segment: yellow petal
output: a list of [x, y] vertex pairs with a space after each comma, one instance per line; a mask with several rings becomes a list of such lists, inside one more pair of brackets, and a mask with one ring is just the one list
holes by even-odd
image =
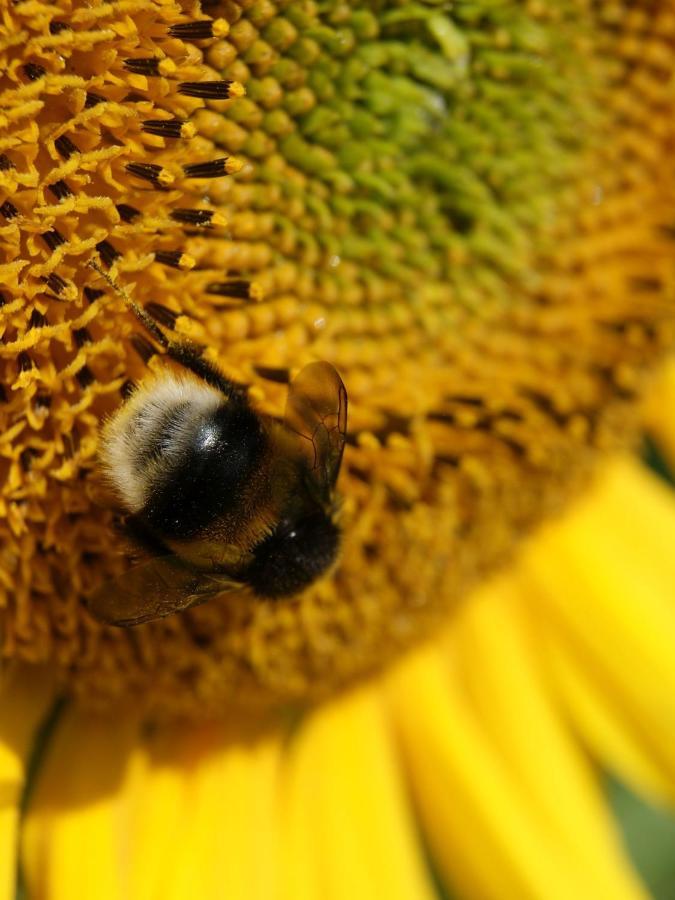
[[477, 726], [518, 784], [530, 812], [579, 865], [606, 885], [608, 896], [620, 896], [635, 877], [627, 868], [620, 844], [595, 774], [557, 708], [557, 698], [551, 696], [538, 658], [535, 639], [513, 579], [502, 577], [468, 599], [453, 625], [453, 649], [458, 657], [463, 686]]
[[38, 726], [48, 712], [54, 697], [53, 681], [48, 672], [41, 668], [24, 666], [14, 666], [0, 676], [0, 900], [12, 900], [15, 895], [15, 884], [17, 869], [17, 829], [21, 797], [24, 787], [27, 763]]
[[[207, 900], [224, 897], [228, 900], [274, 900], [278, 895], [279, 872], [278, 851], [279, 834], [278, 777], [280, 738], [278, 733], [246, 740], [244, 735], [236, 738], [220, 725], [188, 726], [188, 735], [181, 740], [179, 731], [175, 731], [175, 744], [179, 751], [172, 753], [165, 736], [168, 758], [164, 763], [179, 770], [183, 778], [183, 800], [178, 819], [164, 835], [167, 850], [158, 892], [154, 895], [138, 894], [139, 898], [153, 896], [160, 900]], [[163, 783], [147, 785], [148, 794], [166, 790], [166, 779], [172, 777], [165, 771]], [[145, 847], [154, 840], [155, 827], [151, 825], [141, 842]], [[155, 795], [156, 810], [161, 814], [161, 803]]]
[[132, 751], [128, 769], [126, 787], [130, 797], [129, 826], [131, 851], [128, 900], [153, 900], [161, 897], [167, 865], [177, 845], [186, 823], [187, 808], [185, 800], [186, 789], [184, 774], [180, 767], [165, 759], [163, 755], [153, 756], [145, 744], [138, 744]]
[[[486, 739], [456, 681], [451, 678], [446, 664], [437, 649], [428, 649], [415, 653], [391, 674], [391, 698], [398, 717], [403, 746], [424, 825], [437, 861], [451, 883], [468, 896], [504, 900], [569, 900], [576, 897], [642, 898], [646, 896], [632, 879], [611, 875], [599, 868], [588, 870], [587, 861], [544, 827], [545, 823], [537, 815], [521, 780], [506, 766], [492, 739]], [[550, 775], [552, 783], [557, 774], [552, 768]]]
[[619, 565], [625, 557], [627, 562], [639, 564], [640, 578], [654, 576], [655, 580], [649, 582], [652, 603], [658, 603], [671, 628], [675, 629], [675, 606], [672, 595], [675, 584], [675, 560], [672, 537], [675, 526], [675, 494], [670, 486], [632, 457], [623, 457], [613, 461], [601, 481], [582, 503], [580, 513], [572, 511], [572, 528], [580, 515], [594, 529], [596, 542], [606, 542], [611, 551], [620, 554]]
[[320, 843], [316, 827], [315, 806], [316, 802], [315, 783], [316, 777], [313, 746], [306, 737], [301, 741], [296, 740], [282, 771], [281, 811], [282, 815], [281, 839], [282, 843], [282, 900], [318, 900], [321, 896], [320, 886], [319, 853]]
[[675, 468], [675, 428], [673, 424], [675, 409], [675, 360], [671, 359], [662, 369], [660, 375], [652, 389], [648, 393], [644, 411], [645, 424], [650, 433], [654, 438], [671, 466]]
[[[672, 552], [672, 535], [675, 529], [675, 499], [670, 489], [633, 459], [616, 461], [592, 494], [571, 517], [552, 530], [577, 527], [579, 517], [586, 522], [586, 533], [591, 529], [590, 546], [599, 556], [591, 569], [613, 567], [622, 574], [623, 583], [617, 603], [638, 604], [637, 616], [650, 616], [649, 610], [656, 610], [658, 628], [675, 641], [673, 596], [675, 585], [675, 563]], [[536, 591], [532, 595], [532, 621], [537, 623], [541, 657], [583, 736], [603, 763], [656, 801], [666, 799], [675, 800], [675, 786], [672, 763], [663, 759], [662, 737], [643, 726], [639, 705], [627, 702], [621, 683], [607, 677], [605, 668], [595, 657], [589, 665], [587, 645], [571, 636], [568, 629], [561, 631], [558, 614], [547, 618], [549, 599], [542, 600], [541, 595], [549, 593], [551, 583], [564, 580], [568, 565], [567, 556], [560, 556], [554, 578], [539, 578]], [[642, 679], [646, 672], [638, 657], [632, 657], [633, 648], [623, 643], [612, 648], [632, 681]], [[605, 619], [596, 621], [591, 594], [573, 592], [570, 597], [585, 608], [588, 628], [604, 629]], [[669, 687], [652, 682], [648, 690], [662, 694]], [[667, 704], [671, 701], [667, 696], [659, 702]], [[531, 587], [532, 565], [528, 569]], [[673, 710], [665, 715], [672, 721]], [[536, 555], [536, 543], [531, 552]]]
[[69, 707], [60, 721], [48, 748], [27, 813], [23, 835], [23, 864], [29, 896], [38, 900], [76, 900], [95, 897], [99, 900], [117, 900], [128, 895], [129, 860], [131, 855], [122, 789], [128, 757], [139, 733], [134, 716], [98, 716]]
[[285, 900], [371, 900], [376, 896], [391, 900], [430, 900], [434, 895], [428, 880], [379, 695], [373, 687], [361, 687], [324, 706], [309, 716], [291, 748], [284, 798], [286, 843]]
[[655, 760], [629, 713], [616, 696], [605, 691], [603, 685], [595, 679], [583, 660], [576, 657], [568, 645], [560, 639], [555, 629], [542, 622], [538, 632], [542, 663], [548, 670], [548, 674], [562, 705], [572, 720], [577, 733], [604, 767], [620, 775], [623, 780], [633, 785], [637, 792], [650, 797], [656, 805], [668, 799], [671, 803], [675, 800], [675, 786]]
[[532, 617], [548, 618], [565, 655], [585, 674], [591, 689], [590, 696], [603, 697], [606, 708], [620, 710], [622, 719], [647, 758], [642, 769], [656, 765], [666, 782], [675, 783], [675, 608], [672, 601], [675, 588], [675, 574], [664, 543], [664, 535], [672, 535], [675, 520], [664, 502], [666, 489], [630, 463], [621, 463], [565, 521], [544, 531], [525, 555], [523, 583], [530, 596]]
[[28, 813], [24, 836], [24, 868], [31, 898], [50, 900], [90, 898], [117, 900], [184, 900], [226, 897], [230, 900], [274, 900], [278, 876], [278, 736], [247, 741], [243, 735], [236, 740], [221, 726], [185, 724], [157, 727], [144, 736], [133, 713], [101, 718], [74, 709], [66, 714], [50, 749]]

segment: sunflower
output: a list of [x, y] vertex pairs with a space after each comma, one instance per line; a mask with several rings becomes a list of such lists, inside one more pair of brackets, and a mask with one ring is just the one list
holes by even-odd
[[[675, 185], [672, 175], [675, 6], [575, 0], [541, 2], [233, 2], [22, 0], [3, 7], [0, 29], [1, 392], [0, 633], [4, 661], [0, 723], [3, 794], [1, 888], [11, 897], [17, 872], [30, 897], [432, 897], [439, 888], [430, 873], [466, 897], [645, 897], [621, 849], [597, 774], [603, 766], [652, 798], [672, 799], [673, 694], [671, 576], [666, 536], [674, 515], [670, 492], [628, 454], [644, 426], [669, 455], [669, 378], [656, 387], [641, 421], [639, 402], [673, 343]], [[336, 571], [291, 600], [263, 601], [238, 592], [136, 629], [112, 629], [93, 621], [81, 599], [129, 567], [101, 488], [95, 457], [100, 423], [145, 376], [167, 365], [159, 345], [141, 330], [110, 283], [119, 284], [164, 332], [197, 343], [263, 414], [280, 415], [292, 375], [310, 360], [329, 360], [341, 372], [350, 400], [349, 433], [340, 479], [342, 547]], [[569, 512], [519, 549], [520, 539], [584, 490]]]

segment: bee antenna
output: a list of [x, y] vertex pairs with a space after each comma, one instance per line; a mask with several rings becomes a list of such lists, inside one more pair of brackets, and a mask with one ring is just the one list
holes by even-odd
[[203, 357], [201, 347], [188, 341], [174, 341], [166, 337], [152, 317], [105, 271], [95, 259], [90, 259], [87, 265], [102, 277], [114, 292], [123, 299], [124, 303], [164, 349], [169, 357], [220, 391], [228, 397], [245, 403], [245, 397], [248, 389], [247, 385], [234, 382], [223, 375], [218, 368]]
[[111, 289], [120, 297], [121, 297], [127, 306], [158, 342], [168, 351], [171, 343], [163, 333], [151, 316], [134, 300], [128, 294], [108, 273], [104, 271], [97, 261], [92, 259], [86, 264], [104, 279]]

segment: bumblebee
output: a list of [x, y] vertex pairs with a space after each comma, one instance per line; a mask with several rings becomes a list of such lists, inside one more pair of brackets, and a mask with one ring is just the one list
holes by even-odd
[[101, 472], [117, 499], [127, 533], [148, 555], [116, 580], [102, 585], [86, 602], [94, 617], [117, 626], [135, 625], [172, 614], [227, 591], [247, 589], [256, 597], [273, 600], [298, 594], [326, 572], [337, 559], [341, 535], [337, 519], [339, 503], [335, 489], [343, 453], [347, 423], [347, 392], [337, 370], [326, 361], [308, 364], [289, 384], [285, 414], [282, 420], [259, 413], [250, 405], [245, 387], [229, 380], [203, 356], [198, 345], [168, 338], [153, 319], [104, 273], [95, 261], [89, 265], [108, 281], [163, 349], [167, 368], [143, 381], [102, 429], [99, 456]]

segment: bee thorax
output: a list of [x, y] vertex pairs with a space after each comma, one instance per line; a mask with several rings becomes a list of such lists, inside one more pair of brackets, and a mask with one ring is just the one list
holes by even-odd
[[109, 480], [127, 509], [164, 538], [189, 538], [198, 533], [218, 516], [226, 513], [237, 501], [264, 449], [264, 437], [257, 418], [246, 408], [206, 385], [189, 379], [179, 379], [171, 374], [134, 394], [121, 415], [110, 423], [104, 436], [101, 458]]

